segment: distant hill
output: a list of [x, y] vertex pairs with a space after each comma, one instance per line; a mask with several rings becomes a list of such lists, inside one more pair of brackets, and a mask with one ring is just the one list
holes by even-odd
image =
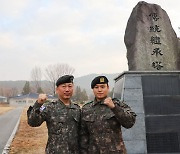
[[[74, 79], [75, 87], [78, 86], [80, 86], [83, 91], [84, 88], [89, 96], [92, 92], [91, 87], [91, 82], [94, 78], [95, 77], [99, 75], [103, 75], [107, 76], [107, 77], [109, 80], [110, 89], [112, 89], [114, 86], [114, 78], [118, 76], [119, 74], [120, 73], [117, 73], [113, 74], [91, 74], [79, 77], [78, 77]], [[18, 81], [0, 81], [0, 90], [4, 88], [6, 89], [10, 89], [15, 88], [17, 89], [19, 93], [21, 93], [26, 81], [27, 80], [22, 80]], [[45, 80], [43, 82], [42, 80], [41, 86], [42, 84], [42, 89], [45, 88], [47, 88], [49, 86], [49, 82]], [[35, 84], [31, 81], [30, 84], [31, 85]]]
[[22, 91], [23, 86], [24, 86], [26, 81], [21, 80], [19, 81], [0, 81], [0, 89], [9, 89], [16, 88], [19, 92], [19, 90]]

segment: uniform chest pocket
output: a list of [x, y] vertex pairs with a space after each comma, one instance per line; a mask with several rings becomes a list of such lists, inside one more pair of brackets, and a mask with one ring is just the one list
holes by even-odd
[[95, 120], [95, 115], [93, 113], [95, 112], [92, 110], [87, 110], [89, 111], [84, 111], [82, 115], [82, 120], [86, 121], [87, 122], [94, 122]]
[[52, 120], [53, 125], [56, 127], [63, 125], [66, 121], [66, 117], [64, 116], [61, 116], [57, 117], [53, 119]]
[[54, 123], [64, 123], [66, 120], [67, 115], [65, 114], [55, 114], [57, 115], [52, 115], [51, 117], [51, 121]]
[[83, 117], [82, 120], [86, 123], [88, 130], [89, 128], [89, 133], [93, 133], [94, 131], [95, 126], [94, 128], [95, 124], [95, 116], [93, 115], [87, 115]]
[[61, 117], [61, 115], [57, 118], [57, 122], [63, 123], [66, 122], [66, 115], [62, 115]]
[[76, 111], [77, 110], [72, 110], [71, 113], [72, 116], [75, 121], [78, 122], [80, 121], [80, 112]]
[[95, 120], [95, 116], [90, 114], [86, 114], [85, 117], [84, 115], [82, 119], [87, 122], [92, 122], [92, 124]]
[[114, 113], [113, 112], [109, 112], [104, 115], [104, 119], [107, 123], [107, 127], [112, 129], [115, 130], [118, 128], [120, 128], [120, 125], [116, 118]]
[[115, 117], [115, 115], [112, 111], [110, 111], [106, 113], [105, 112], [104, 119], [110, 119]]
[[52, 127], [51, 131], [55, 134], [59, 134], [63, 132], [62, 131], [66, 125], [65, 122], [66, 124], [66, 116], [64, 115], [58, 115], [60, 116], [52, 117], [51, 121], [52, 119], [51, 127]]

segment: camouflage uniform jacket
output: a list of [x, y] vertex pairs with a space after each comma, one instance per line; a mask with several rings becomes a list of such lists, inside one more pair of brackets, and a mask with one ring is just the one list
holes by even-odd
[[131, 110], [129, 106], [122, 102], [121, 102], [117, 99], [113, 99], [114, 104], [115, 102], [115, 106], [112, 110], [106, 105], [102, 102], [96, 102], [96, 100], [92, 102], [86, 104], [82, 107], [81, 118], [81, 130], [80, 134], [81, 138], [80, 144], [81, 148], [81, 154], [122, 154], [126, 153], [125, 146], [123, 142], [121, 130], [121, 126], [125, 127], [126, 128], [130, 128], [134, 125], [135, 121], [136, 114]]
[[76, 104], [71, 103], [70, 106], [63, 105], [65, 104], [59, 100], [55, 102], [49, 102], [42, 105], [42, 106], [36, 102], [33, 107], [30, 106], [27, 112], [28, 120], [28, 124], [33, 127], [35, 127], [40, 126], [45, 120], [48, 130], [48, 141], [46, 147], [46, 154], [79, 154], [79, 138], [80, 116], [80, 107]]

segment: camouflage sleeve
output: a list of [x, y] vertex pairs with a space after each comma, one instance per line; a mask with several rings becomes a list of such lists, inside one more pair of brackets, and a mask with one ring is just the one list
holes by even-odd
[[44, 112], [40, 110], [44, 109], [44, 106], [36, 102], [35, 103], [33, 107], [31, 105], [27, 111], [27, 115], [28, 123], [30, 126], [35, 127], [40, 126], [45, 120], [46, 114], [42, 113]]
[[80, 154], [88, 154], [88, 147], [89, 139], [89, 135], [86, 123], [83, 119], [83, 113], [81, 110], [81, 121], [80, 136]]
[[128, 105], [123, 102], [122, 102], [117, 99], [113, 99], [113, 101], [115, 105], [116, 106], [112, 109], [111, 109], [115, 115], [115, 116], [121, 125], [126, 128], [131, 128], [134, 124], [136, 119], [136, 115], [131, 109]]

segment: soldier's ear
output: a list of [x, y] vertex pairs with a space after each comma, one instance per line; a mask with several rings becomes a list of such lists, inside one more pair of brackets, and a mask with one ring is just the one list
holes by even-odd
[[58, 90], [58, 87], [56, 87], [56, 94]]

